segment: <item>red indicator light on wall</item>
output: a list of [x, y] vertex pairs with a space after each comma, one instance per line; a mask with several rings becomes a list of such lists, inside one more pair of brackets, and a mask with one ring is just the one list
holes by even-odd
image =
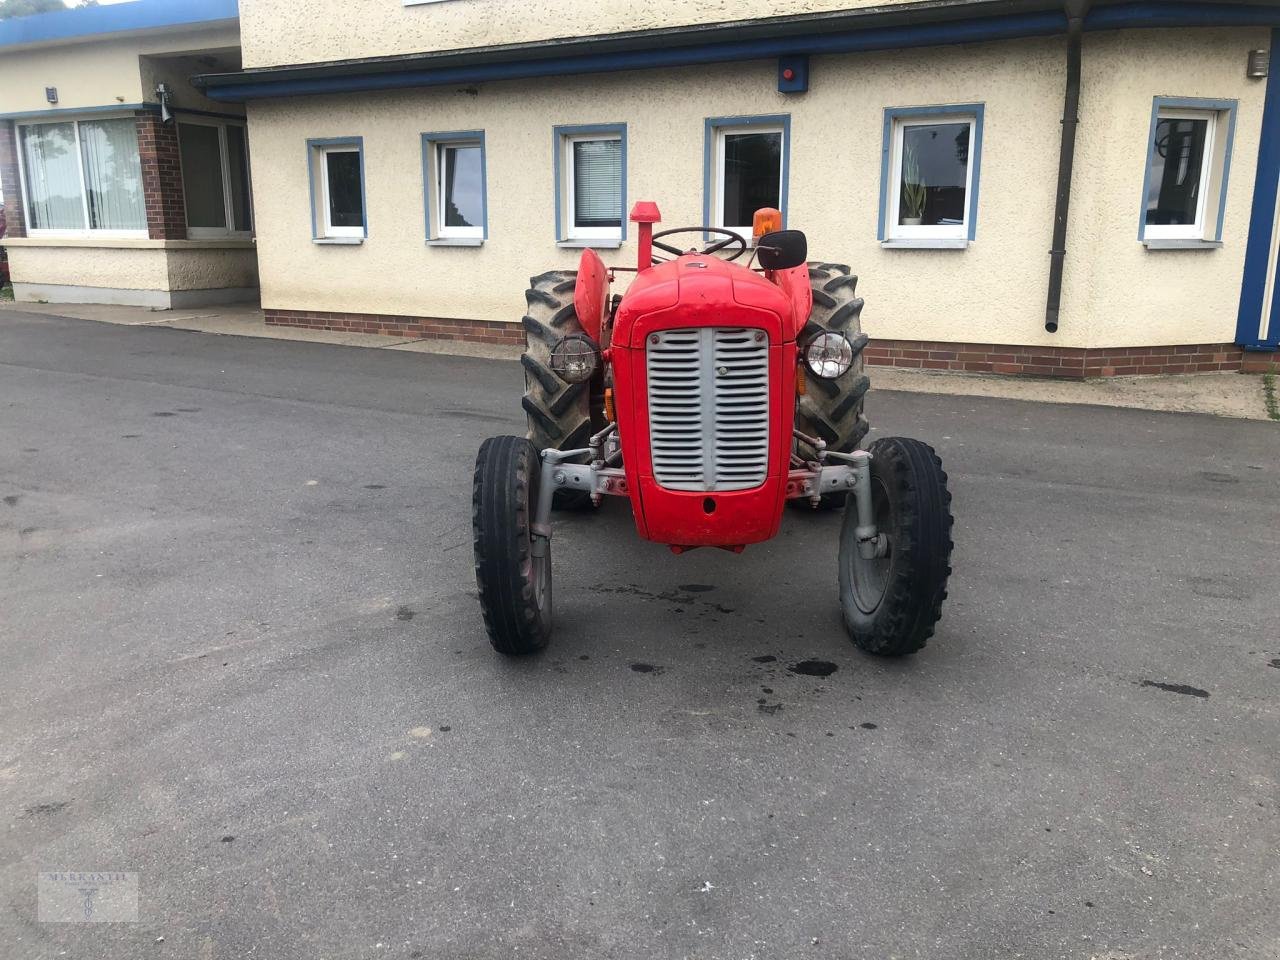
[[808, 57], [801, 55], [779, 57], [777, 77], [778, 91], [784, 93], [803, 93], [808, 90], [809, 72]]

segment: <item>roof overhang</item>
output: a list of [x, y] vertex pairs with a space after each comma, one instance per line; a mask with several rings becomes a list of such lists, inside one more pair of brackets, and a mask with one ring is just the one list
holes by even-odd
[[[211, 99], [228, 102], [267, 98], [463, 84], [764, 59], [1050, 36], [1066, 32], [1067, 18], [1060, 0], [922, 0], [912, 3], [708, 25], [679, 27], [400, 56], [263, 68], [194, 77], [192, 82]], [[1280, 0], [1146, 0], [1142, 2], [1096, 0], [1085, 21], [1086, 31], [1145, 27], [1280, 26]]]
[[0, 20], [0, 50], [100, 40], [115, 36], [142, 35], [219, 25], [234, 25], [238, 23], [238, 0], [134, 0], [124, 3], [71, 9]]

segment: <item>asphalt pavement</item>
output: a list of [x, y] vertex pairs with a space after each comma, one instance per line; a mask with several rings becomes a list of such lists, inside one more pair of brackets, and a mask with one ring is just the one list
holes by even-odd
[[[686, 958], [1203, 958], [1280, 957], [1280, 712], [1280, 425], [1207, 416], [872, 390], [867, 411], [878, 434], [916, 435], [939, 449], [955, 492], [955, 568], [941, 626], [925, 652], [901, 662], [860, 655], [841, 633], [835, 584], [838, 514], [787, 514], [780, 538], [737, 555], [707, 549], [679, 557], [635, 537], [625, 502], [559, 518], [554, 543], [557, 634], [545, 655], [510, 662], [488, 648], [475, 599], [469, 521], [473, 455], [486, 435], [522, 432], [520, 366], [513, 362], [125, 327], [6, 311], [0, 327], [0, 817], [0, 956], [7, 958]], [[48, 870], [136, 872], [140, 920], [132, 923], [40, 923], [36, 874]]]

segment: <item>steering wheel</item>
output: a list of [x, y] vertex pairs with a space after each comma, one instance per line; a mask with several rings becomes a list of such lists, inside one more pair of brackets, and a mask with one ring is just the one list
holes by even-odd
[[[686, 227], [666, 230], [653, 234], [652, 239], [653, 247], [678, 257], [688, 253], [698, 253], [702, 255], [711, 255], [736, 244], [737, 249], [730, 255], [725, 255], [724, 260], [731, 261], [738, 259], [747, 249], [746, 241], [740, 234], [728, 229], [716, 227]], [[683, 233], [719, 234], [726, 238], [710, 243], [705, 249], [698, 251], [694, 249], [682, 250], [674, 246], [658, 242], [660, 238]], [[670, 262], [654, 257], [652, 262], [657, 263]]]

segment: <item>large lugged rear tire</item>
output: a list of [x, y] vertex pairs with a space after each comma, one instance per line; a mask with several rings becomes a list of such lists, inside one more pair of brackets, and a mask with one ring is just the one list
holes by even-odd
[[865, 559], [860, 556], [856, 532], [859, 515], [852, 497], [844, 513], [839, 552], [839, 587], [844, 624], [855, 645], [866, 652], [887, 656], [902, 656], [923, 649], [939, 618], [950, 572], [952, 516], [946, 474], [934, 450], [920, 441], [902, 438], [881, 438], [870, 446], [872, 500], [878, 532], [888, 539], [885, 557]]
[[[527, 417], [527, 437], [539, 451], [546, 448], [569, 449], [584, 447], [593, 432], [591, 403], [592, 383], [566, 384], [550, 368], [551, 349], [566, 335], [585, 332], [574, 307], [576, 271], [550, 271], [530, 279], [530, 288], [526, 291], [527, 311], [522, 320], [526, 333], [526, 350], [520, 358], [525, 371], [526, 389], [521, 402]], [[580, 491], [557, 491], [553, 503], [558, 507], [580, 507], [590, 502], [588, 496]]]
[[[863, 350], [868, 338], [861, 332], [860, 319], [863, 300], [856, 296], [857, 279], [847, 265], [821, 262], [809, 262], [809, 271], [814, 306], [802, 337], [822, 331], [836, 331], [848, 337], [854, 347], [854, 361], [846, 374], [836, 380], [823, 380], [813, 376], [806, 377], [806, 394], [798, 399], [795, 427], [806, 435], [825, 441], [828, 449], [843, 452], [853, 451], [868, 433], [869, 425], [863, 413], [863, 404], [870, 382], [864, 374]], [[800, 454], [809, 460], [816, 454], [802, 443]]]
[[541, 478], [539, 454], [527, 438], [501, 436], [485, 440], [478, 453], [473, 481], [473, 507], [472, 514], [475, 570], [482, 613], [491, 644], [498, 652], [508, 655], [528, 654], [542, 649], [549, 641], [552, 619], [551, 556], [548, 542], [544, 558], [533, 557], [532, 530]]

